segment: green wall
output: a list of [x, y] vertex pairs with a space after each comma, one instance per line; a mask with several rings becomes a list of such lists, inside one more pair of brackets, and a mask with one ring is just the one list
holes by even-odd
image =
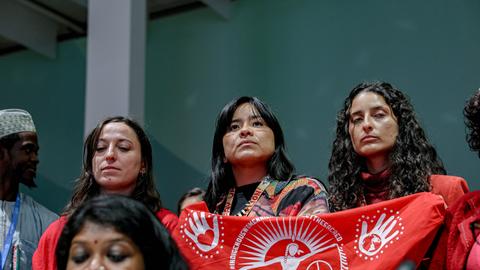
[[79, 174], [81, 166], [81, 157], [83, 134], [85, 74], [85, 42], [82, 40], [63, 42], [58, 48], [56, 59], [48, 59], [30, 51], [24, 51], [0, 57], [0, 87], [1, 91], [0, 108], [22, 108], [28, 110], [32, 115], [38, 132], [40, 149], [39, 156], [40, 160], [36, 182], [39, 188], [33, 189], [22, 188], [28, 193], [53, 210], [58, 211], [63, 207], [70, 197], [71, 188], [74, 180]]
[[[465, 177], [473, 189], [480, 189], [480, 159], [466, 145], [462, 111], [465, 101], [480, 85], [478, 66], [480, 59], [480, 1], [361, 1], [237, 0], [232, 3], [231, 19], [224, 19], [209, 8], [202, 8], [154, 20], [148, 24], [146, 71], [146, 128], [152, 139], [157, 185], [167, 207], [174, 209], [178, 197], [191, 186], [206, 186], [215, 117], [225, 103], [240, 95], [256, 95], [272, 106], [284, 128], [289, 152], [299, 172], [326, 178], [328, 161], [334, 133], [336, 114], [349, 90], [362, 80], [387, 80], [403, 90], [410, 96], [418, 115], [432, 142], [436, 145], [449, 173]], [[0, 84], [2, 88], [1, 108], [17, 106], [31, 110], [40, 132], [41, 156], [39, 187], [33, 194], [38, 200], [55, 209], [60, 209], [70, 195], [71, 183], [80, 172], [83, 125], [83, 99], [85, 83], [85, 39], [60, 43], [57, 60], [49, 60], [26, 50], [0, 58]]]

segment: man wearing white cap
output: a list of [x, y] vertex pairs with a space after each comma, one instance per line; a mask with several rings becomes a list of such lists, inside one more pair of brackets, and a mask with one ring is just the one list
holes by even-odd
[[19, 192], [19, 184], [22, 183], [29, 187], [37, 187], [34, 181], [38, 160], [38, 146], [37, 135], [31, 115], [27, 111], [16, 109], [0, 110], [0, 252], [1, 264], [0, 269], [4, 270], [17, 269], [31, 269], [31, 259], [41, 236], [50, 223], [58, 218], [58, 216], [26, 195]]

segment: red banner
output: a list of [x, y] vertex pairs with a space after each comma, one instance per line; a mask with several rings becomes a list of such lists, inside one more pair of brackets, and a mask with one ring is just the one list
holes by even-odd
[[234, 217], [217, 215], [209, 213], [205, 204], [197, 204], [183, 211], [173, 236], [191, 269], [304, 269], [310, 270], [357, 269], [394, 269], [407, 258], [417, 264], [421, 261], [442, 222], [445, 210], [443, 200], [437, 195], [429, 193], [421, 193], [368, 206], [335, 213], [301, 217]]

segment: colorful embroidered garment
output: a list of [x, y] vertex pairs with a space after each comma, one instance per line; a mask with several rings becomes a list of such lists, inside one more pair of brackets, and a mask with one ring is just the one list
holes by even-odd
[[[270, 180], [269, 184], [262, 193], [249, 212], [248, 216], [252, 217], [261, 216], [296, 216], [320, 214], [329, 212], [326, 190], [322, 184], [317, 179], [305, 178], [294, 179], [289, 181], [284, 181]], [[226, 198], [223, 198], [216, 212], [222, 214], [225, 206]]]
[[225, 216], [209, 213], [205, 204], [197, 204], [183, 211], [179, 219], [179, 223], [173, 235], [182, 253], [192, 269], [273, 269], [395, 269], [403, 262], [408, 260], [418, 265], [426, 252], [443, 220], [445, 209], [443, 199], [431, 193], [419, 193], [413, 195], [353, 209], [330, 214], [296, 217], [245, 217]]

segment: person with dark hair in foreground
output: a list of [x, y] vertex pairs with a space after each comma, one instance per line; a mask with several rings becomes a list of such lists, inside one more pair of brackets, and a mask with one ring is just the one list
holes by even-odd
[[80, 178], [76, 182], [72, 197], [65, 209], [61, 218], [50, 225], [43, 235], [33, 257], [33, 269], [44, 269], [55, 270], [54, 251], [61, 232], [70, 215], [86, 201], [101, 194], [118, 194], [127, 196], [144, 204], [150, 211], [154, 212], [159, 220], [170, 232], [174, 230], [178, 221], [177, 216], [163, 207], [153, 179], [153, 162], [151, 145], [147, 136], [141, 127], [134, 121], [124, 117], [119, 116], [108, 118], [99, 123], [88, 136], [84, 144], [83, 167]]
[[205, 200], [210, 211], [216, 213], [224, 215], [251, 216], [288, 216], [311, 215], [328, 212], [325, 187], [317, 180], [311, 178], [294, 176], [294, 167], [286, 155], [285, 144], [282, 130], [278, 121], [269, 107], [257, 98], [243, 96], [232, 101], [223, 108], [218, 117], [213, 141], [212, 154], [212, 166], [209, 185], [205, 196]]
[[330, 203], [332, 211], [340, 211], [421, 192], [431, 191], [442, 196], [448, 206], [468, 191], [467, 183], [463, 178], [444, 175], [446, 171], [435, 149], [428, 140], [415, 115], [414, 110], [406, 95], [387, 82], [375, 82], [373, 83], [361, 83], [352, 89], [337, 117], [337, 129], [329, 165]]
[[196, 187], [189, 190], [184, 194], [182, 195], [177, 204], [177, 214], [180, 215], [181, 211], [185, 208], [190, 205], [198, 202], [203, 201], [204, 195], [205, 195], [205, 191], [198, 187]]
[[[480, 191], [473, 191], [460, 198], [447, 212], [446, 221], [448, 232], [448, 238], [446, 264], [448, 270], [465, 269], [467, 270], [480, 269]], [[476, 151], [480, 158], [480, 88], [468, 101], [464, 109], [465, 123], [468, 128], [467, 141], [472, 151]]]
[[56, 259], [59, 270], [92, 269], [134, 269], [138, 270], [147, 269], [170, 269], [174, 270], [187, 268], [176, 246], [165, 228], [145, 205], [127, 197], [116, 195], [100, 195], [84, 203], [72, 214], [64, 228], [58, 242], [56, 249]]
[[42, 234], [50, 223], [56, 220], [58, 216], [34, 200], [29, 196], [20, 192], [20, 182], [30, 188], [36, 187], [35, 181], [37, 166], [39, 162], [38, 155], [39, 148], [37, 134], [31, 115], [26, 111], [18, 109], [8, 109], [0, 111], [0, 234], [0, 269], [30, 269], [32, 256]]

